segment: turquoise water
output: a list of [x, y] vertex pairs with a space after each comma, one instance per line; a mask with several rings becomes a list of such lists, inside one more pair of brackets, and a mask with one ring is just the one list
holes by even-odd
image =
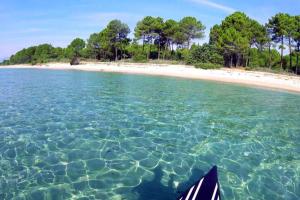
[[224, 199], [300, 199], [300, 95], [212, 82], [155, 77], [88, 72], [33, 70], [0, 70], [0, 199], [160, 199], [173, 199], [214, 165], [218, 165], [220, 182]]

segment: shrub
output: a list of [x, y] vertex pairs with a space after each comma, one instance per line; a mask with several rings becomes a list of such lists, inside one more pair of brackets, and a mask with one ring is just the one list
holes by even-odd
[[135, 62], [147, 62], [147, 56], [145, 54], [141, 53], [133, 55], [132, 60]]
[[1, 65], [10, 65], [10, 64], [9, 60], [5, 60], [1, 63], [0, 64]]
[[195, 68], [208, 69], [218, 69], [222, 67], [222, 65], [210, 63], [196, 63], [194, 64]]
[[223, 63], [223, 58], [222, 56], [215, 46], [207, 44], [203, 44], [202, 46], [197, 45], [193, 45], [186, 59], [186, 63], [188, 64], [207, 63], [213, 63], [218, 65], [222, 65]]
[[178, 60], [185, 60], [185, 61], [187, 60], [189, 56], [189, 51], [191, 50], [187, 49], [177, 49], [175, 53], [175, 59]]

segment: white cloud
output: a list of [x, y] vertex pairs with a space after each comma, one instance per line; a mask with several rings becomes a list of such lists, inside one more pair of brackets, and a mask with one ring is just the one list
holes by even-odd
[[235, 9], [221, 4], [213, 2], [209, 0], [186, 0], [188, 1], [199, 4], [204, 5], [217, 9], [221, 10], [227, 13], [232, 13], [236, 11]]

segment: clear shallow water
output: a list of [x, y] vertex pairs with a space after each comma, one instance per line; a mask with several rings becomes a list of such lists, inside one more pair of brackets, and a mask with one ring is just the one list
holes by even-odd
[[224, 199], [300, 199], [300, 95], [250, 88], [234, 85], [193, 80], [88, 72], [33, 70], [0, 70], [0, 199], [174, 199], [185, 189], [214, 165], [218, 165], [220, 182]]

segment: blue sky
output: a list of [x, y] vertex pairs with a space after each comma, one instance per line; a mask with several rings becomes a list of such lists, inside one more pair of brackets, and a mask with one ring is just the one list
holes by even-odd
[[[278, 12], [286, 12], [293, 15], [300, 14], [300, 0], [149, 0], [47, 0], [1, 0], [0, 7], [0, 19], [1, 23], [0, 34], [0, 60], [9, 56], [22, 48], [43, 43], [49, 43], [55, 46], [60, 46], [65, 47], [70, 41], [76, 37], [87, 39], [90, 34], [94, 32], [99, 32], [111, 19], [119, 19], [127, 23], [130, 27], [132, 31], [137, 21], [148, 15], [155, 16], [160, 16], [166, 19], [171, 18], [178, 20], [185, 16], [195, 16], [204, 23], [206, 27], [206, 36], [208, 36], [210, 27], [222, 21], [226, 16], [235, 11], [242, 11], [251, 17], [262, 23], [266, 23], [269, 17]], [[202, 42], [208, 41], [206, 37]]]

